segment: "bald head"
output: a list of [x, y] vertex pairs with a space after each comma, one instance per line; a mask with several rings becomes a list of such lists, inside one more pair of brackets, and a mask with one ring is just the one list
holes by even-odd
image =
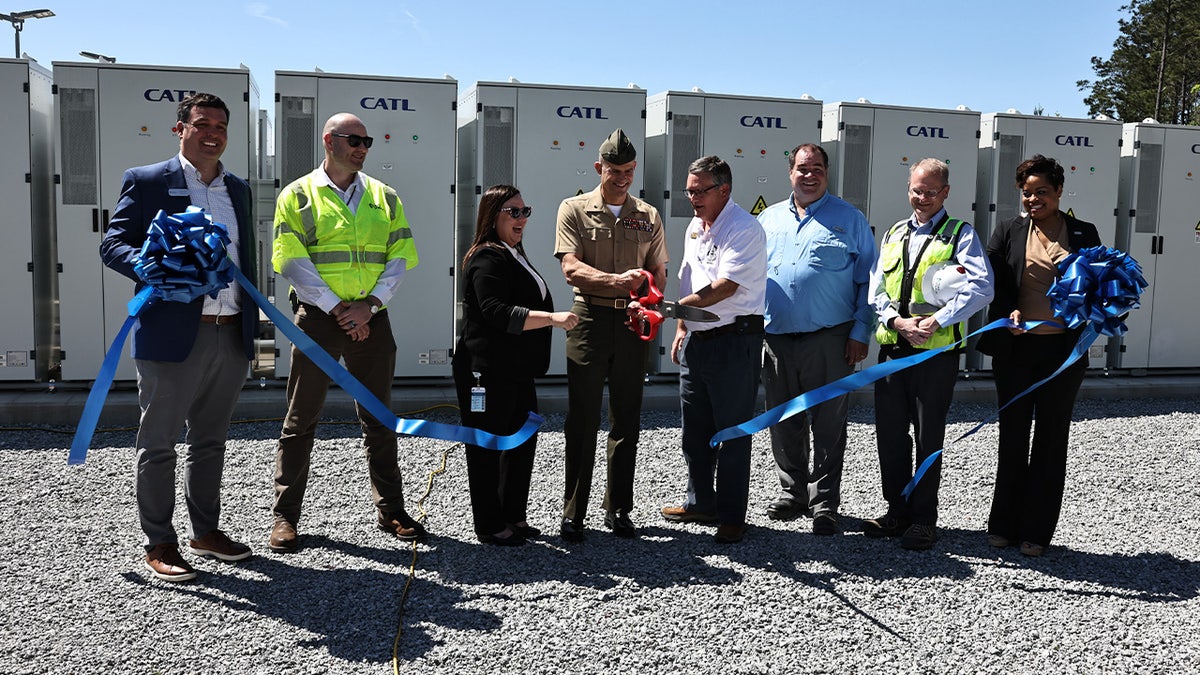
[[[359, 135], [365, 135], [365, 126], [359, 117], [351, 113], [345, 112], [341, 112], [330, 117], [326, 122], [322, 131], [322, 135], [333, 133], [359, 133]], [[349, 128], [357, 128], [358, 131], [348, 131]]]

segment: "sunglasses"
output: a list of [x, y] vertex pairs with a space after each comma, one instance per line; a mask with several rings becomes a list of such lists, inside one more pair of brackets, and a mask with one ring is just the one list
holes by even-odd
[[354, 148], [359, 147], [360, 144], [369, 149], [372, 145], [374, 139], [369, 136], [360, 136], [355, 134], [335, 133], [330, 132], [330, 135], [336, 137], [345, 138], [350, 147]]
[[532, 207], [528, 206], [520, 207], [515, 207], [502, 208], [498, 210], [503, 213], [507, 213], [510, 217], [515, 219], [520, 218], [529, 218], [532, 212]]

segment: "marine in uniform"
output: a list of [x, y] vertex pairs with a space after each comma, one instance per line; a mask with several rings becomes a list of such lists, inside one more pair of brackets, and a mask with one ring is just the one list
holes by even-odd
[[604, 501], [605, 525], [619, 537], [634, 537], [638, 534], [629, 514], [633, 507], [633, 487], [647, 344], [626, 326], [626, 307], [632, 291], [637, 291], [645, 281], [641, 270], [648, 270], [660, 287], [664, 284], [668, 259], [663, 222], [655, 207], [628, 193], [637, 167], [635, 146], [619, 128], [603, 142], [595, 168], [601, 184], [591, 192], [563, 200], [557, 214], [555, 251], [567, 281], [575, 292], [573, 311], [581, 320], [566, 336], [569, 408], [565, 424], [565, 481], [562, 535], [565, 541], [581, 541], [585, 536], [584, 522], [590, 493], [604, 386], [609, 388], [608, 474]]

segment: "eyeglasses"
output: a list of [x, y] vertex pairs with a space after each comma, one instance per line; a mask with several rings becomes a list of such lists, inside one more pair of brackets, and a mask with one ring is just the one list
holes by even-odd
[[528, 206], [520, 207], [515, 207], [500, 208], [499, 212], [508, 214], [512, 218], [516, 219], [521, 218], [529, 218], [532, 212], [532, 207]]
[[204, 122], [198, 125], [191, 122], [181, 121], [180, 124], [191, 127], [200, 133], [212, 133], [220, 135], [227, 135], [228, 133], [227, 127], [222, 125], [215, 125]]
[[355, 134], [335, 133], [331, 132], [330, 135], [335, 137], [346, 138], [350, 147], [356, 148], [362, 145], [367, 149], [371, 148], [374, 139], [369, 136], [360, 136]]
[[719, 184], [715, 184], [706, 188], [695, 190], [686, 189], [683, 191], [686, 197], [690, 199], [703, 195], [714, 189], [715, 189], [721, 186]]
[[910, 188], [909, 192], [913, 197], [931, 199], [937, 197], [945, 188], [944, 186], [936, 190], [922, 190], [915, 188]]

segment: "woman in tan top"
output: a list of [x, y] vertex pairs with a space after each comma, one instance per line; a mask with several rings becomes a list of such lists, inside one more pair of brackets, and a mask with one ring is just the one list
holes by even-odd
[[[1069, 430], [1074, 403], [1088, 362], [1082, 358], [1053, 379], [1016, 402], [1000, 414], [998, 462], [993, 501], [988, 524], [988, 543], [998, 548], [1019, 544], [1022, 554], [1040, 556], [1052, 539], [1060, 513], [1065, 481]], [[1102, 244], [1095, 226], [1059, 211], [1065, 172], [1056, 160], [1036, 155], [1018, 166], [1015, 179], [1026, 215], [1002, 222], [991, 235], [986, 251], [995, 274], [995, 298], [988, 311], [988, 322], [1007, 317], [1016, 322], [1055, 319], [1046, 291], [1058, 278], [1057, 264], [1073, 251]], [[999, 404], [1004, 405], [1025, 389], [1054, 372], [1070, 354], [1083, 327], [1071, 331], [1061, 326], [1043, 325], [1026, 332], [1018, 328], [991, 331], [981, 339], [977, 349], [993, 356], [993, 369]]]

